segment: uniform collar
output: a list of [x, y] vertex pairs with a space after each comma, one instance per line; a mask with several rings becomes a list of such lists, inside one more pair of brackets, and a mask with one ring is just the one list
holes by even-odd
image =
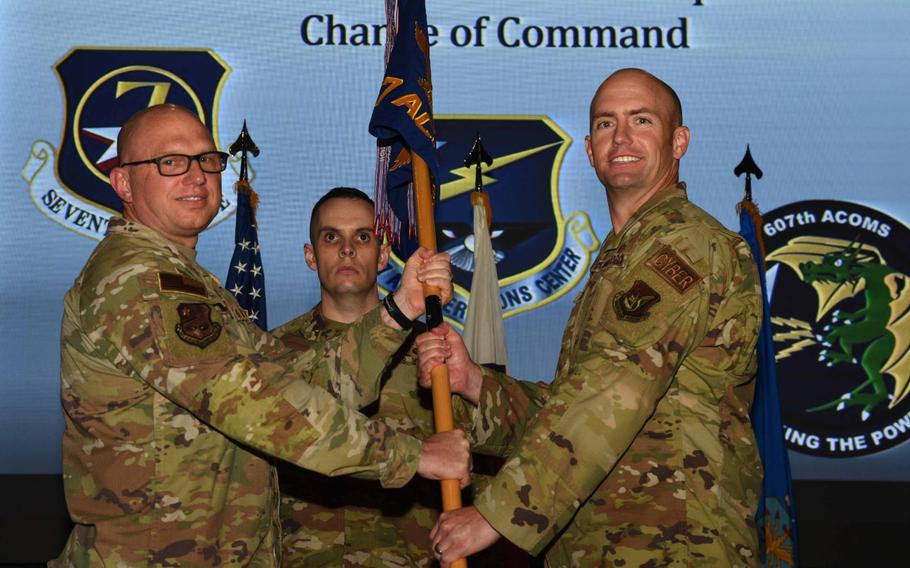
[[173, 242], [154, 230], [135, 220], [128, 220], [119, 216], [110, 218], [107, 233], [109, 235], [120, 235], [131, 238], [138, 238], [147, 241], [159, 248], [166, 248], [173, 251], [180, 256], [184, 257], [194, 262], [196, 261], [196, 249]]
[[353, 325], [332, 320], [323, 315], [320, 302], [310, 311], [310, 317], [313, 323], [314, 330], [319, 331], [334, 331], [343, 330]]
[[628, 220], [619, 234], [614, 233], [612, 229], [605, 239], [604, 251], [609, 251], [618, 248], [627, 235], [633, 230], [632, 227], [636, 227], [637, 232], [638, 222], [647, 215], [647, 213], [669, 200], [676, 198], [687, 200], [686, 186], [685, 182], [677, 182], [676, 184], [670, 185], [660, 190], [650, 197]]

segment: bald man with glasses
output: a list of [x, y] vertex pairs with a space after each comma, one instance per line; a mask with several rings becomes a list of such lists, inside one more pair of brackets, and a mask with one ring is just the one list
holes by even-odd
[[378, 480], [385, 487], [401, 487], [416, 474], [432, 479], [452, 478], [468, 484], [469, 448], [459, 431], [420, 440], [355, 411], [377, 399], [382, 368], [408, 335], [390, 314], [414, 320], [423, 310], [422, 284], [440, 286], [444, 300], [451, 297], [451, 273], [447, 255], [421, 250], [407, 261], [400, 288], [391, 295], [393, 307], [377, 306], [353, 324], [346, 333], [305, 350], [289, 348], [254, 325], [217, 278], [195, 262], [197, 235], [210, 224], [221, 204], [221, 175], [229, 156], [216, 150], [212, 137], [195, 115], [175, 105], [159, 105], [140, 112], [125, 123], [118, 138], [120, 165], [110, 172], [110, 183], [123, 203], [123, 217], [111, 219], [108, 231], [65, 297], [61, 337], [61, 398], [66, 421], [63, 437], [63, 475], [68, 509], [75, 525], [63, 553], [51, 566], [247, 566], [278, 566], [281, 560], [277, 478], [271, 457], [328, 475], [349, 475]]

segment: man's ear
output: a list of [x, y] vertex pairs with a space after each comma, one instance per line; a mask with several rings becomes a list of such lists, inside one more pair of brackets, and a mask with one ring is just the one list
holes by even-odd
[[591, 144], [590, 135], [585, 135], [585, 147], [586, 153], [589, 159], [589, 163], [593, 168], [595, 165], [593, 151]]
[[308, 243], [304, 245], [305, 259], [307, 265], [311, 270], [316, 271], [317, 269], [317, 264], [316, 260], [315, 251], [311, 244]]
[[386, 242], [380, 245], [380, 251], [378, 262], [378, 272], [384, 270], [388, 264], [390, 256], [390, 244]]
[[120, 167], [115, 167], [110, 171], [109, 176], [110, 183], [115, 192], [123, 203], [132, 203], [132, 196], [129, 175], [125, 169]]
[[678, 160], [686, 153], [690, 139], [690, 132], [687, 126], [680, 126], [675, 128], [673, 135], [673, 157]]

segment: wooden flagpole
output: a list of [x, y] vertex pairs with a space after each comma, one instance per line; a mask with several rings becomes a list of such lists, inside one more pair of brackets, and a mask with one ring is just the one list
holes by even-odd
[[[435, 251], [437, 248], [433, 210], [433, 198], [428, 167], [425, 162], [417, 153], [412, 151], [411, 156], [417, 215], [417, 225], [419, 246]], [[447, 365], [441, 364], [431, 371], [434, 418], [436, 433], [454, 430], [454, 421]], [[426, 301], [426, 312], [427, 326], [430, 330], [443, 322], [440, 296], [440, 291], [437, 287], [424, 285], [424, 294]], [[462, 507], [460, 486], [458, 480], [441, 480], [441, 492], [444, 511], [454, 510]], [[452, 564], [452, 568], [467, 568], [467, 560], [461, 559]]]

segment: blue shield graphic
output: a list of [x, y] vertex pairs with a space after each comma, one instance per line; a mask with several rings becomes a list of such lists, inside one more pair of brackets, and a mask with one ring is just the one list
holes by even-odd
[[[488, 193], [493, 213], [491, 237], [495, 255], [504, 317], [538, 307], [563, 295], [583, 278], [590, 260], [590, 253], [600, 245], [586, 214], [578, 211], [565, 218], [560, 208], [558, 190], [559, 168], [572, 140], [547, 116], [503, 116], [437, 115], [434, 120], [437, 134], [439, 199], [435, 211], [438, 249], [452, 254], [455, 299], [445, 307], [445, 316], [456, 325], [464, 322], [474, 264], [473, 249], [473, 212], [469, 196], [475, 185], [475, 169], [464, 167], [464, 161], [472, 146], [475, 136], [479, 134], [486, 149], [493, 158], [493, 164], [483, 169], [484, 190]], [[386, 290], [395, 289], [406, 252], [401, 245], [408, 246], [404, 240], [393, 248], [393, 262], [380, 276], [380, 286]]]
[[57, 177], [65, 190], [89, 203], [112, 212], [122, 212], [122, 204], [108, 183], [108, 173], [116, 164], [116, 138], [123, 123], [134, 113], [144, 108], [161, 103], [173, 103], [193, 110], [212, 132], [217, 144], [218, 138], [216, 107], [222, 87], [231, 70], [213, 51], [202, 49], [158, 49], [77, 47], [66, 54], [54, 67], [62, 86], [65, 104], [64, 128], [56, 162]]

